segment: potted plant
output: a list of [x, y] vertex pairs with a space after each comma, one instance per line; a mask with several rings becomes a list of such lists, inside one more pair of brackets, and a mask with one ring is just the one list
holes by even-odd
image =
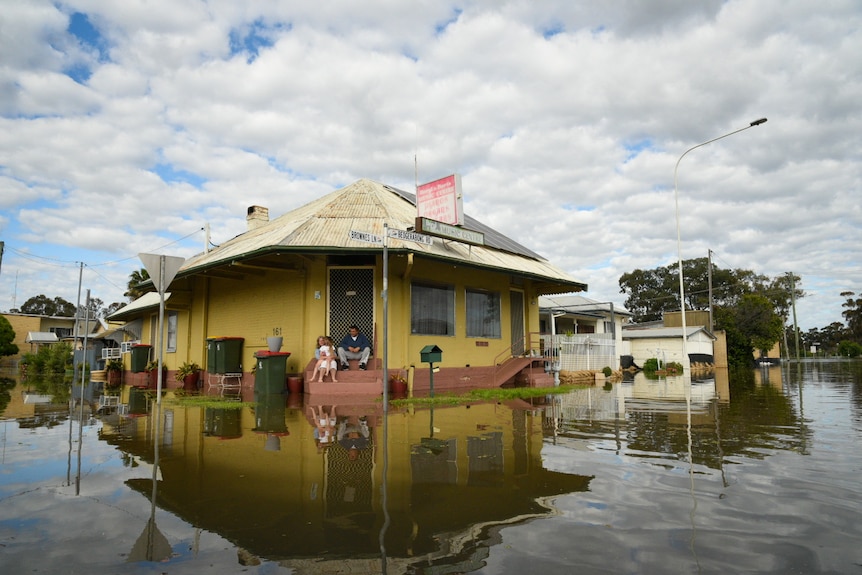
[[175, 375], [175, 379], [183, 384], [183, 389], [187, 391], [195, 391], [197, 389], [201, 368], [196, 362], [185, 362], [177, 368]]
[[107, 361], [105, 366], [106, 376], [106, 385], [108, 388], [115, 389], [121, 385], [122, 379], [122, 374], [124, 370], [124, 365], [121, 359], [117, 358], [112, 358]]
[[408, 386], [406, 377], [399, 372], [397, 372], [390, 375], [390, 391], [394, 394], [403, 394], [407, 392]]
[[[152, 360], [147, 363], [145, 370], [148, 375], [148, 381], [150, 389], [156, 389], [158, 380], [158, 369], [159, 365], [157, 360]], [[165, 370], [163, 366], [163, 376], [162, 380], [164, 383], [164, 372]]]

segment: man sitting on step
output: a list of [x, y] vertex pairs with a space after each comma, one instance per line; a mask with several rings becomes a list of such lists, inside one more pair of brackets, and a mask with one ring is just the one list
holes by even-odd
[[371, 353], [371, 344], [365, 335], [361, 333], [356, 325], [349, 326], [349, 332], [341, 341], [337, 350], [337, 354], [341, 363], [341, 370], [349, 370], [348, 360], [352, 359], [359, 360], [359, 369], [366, 370], [369, 357]]

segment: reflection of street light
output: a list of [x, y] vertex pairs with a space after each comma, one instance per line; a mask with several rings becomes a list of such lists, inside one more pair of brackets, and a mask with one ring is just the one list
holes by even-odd
[[679, 165], [682, 159], [690, 152], [698, 148], [756, 126], [760, 125], [766, 122], [768, 118], [763, 118], [750, 122], [749, 126], [744, 127], [688, 148], [679, 158], [676, 163], [674, 170], [674, 189], [678, 260], [679, 286], [682, 326], [682, 356], [683, 374], [686, 369], [690, 369], [687, 350], [687, 330], [685, 308], [683, 265], [681, 250], [681, 242], [677, 184], [677, 174]]

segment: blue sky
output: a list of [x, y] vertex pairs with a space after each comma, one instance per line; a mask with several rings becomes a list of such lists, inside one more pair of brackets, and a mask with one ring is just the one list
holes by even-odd
[[691, 152], [681, 163], [679, 173], [680, 224], [683, 258], [705, 257], [711, 249], [719, 266], [748, 269], [774, 277], [793, 270], [807, 296], [798, 302], [799, 323], [805, 329], [841, 320], [841, 292], [860, 286], [862, 102], [862, 8], [850, 1], [708, 0], [697, 2], [508, 2], [396, 3], [376, 1], [217, 3], [160, 0], [35, 2], [5, 6], [0, 28], [0, 238], [7, 246], [0, 270], [0, 309], [7, 310], [38, 294], [76, 300], [80, 263], [85, 263], [81, 285], [106, 303], [122, 300], [129, 274], [140, 267], [138, 252], [189, 256], [203, 249], [207, 224], [215, 244], [243, 232], [248, 205], [267, 205], [272, 218], [365, 176], [412, 192], [417, 170], [420, 182], [461, 173], [466, 212], [534, 250], [590, 287], [589, 298], [624, 303], [617, 281], [624, 272], [668, 265], [677, 258], [673, 166], [684, 150], [768, 116], [770, 122]]

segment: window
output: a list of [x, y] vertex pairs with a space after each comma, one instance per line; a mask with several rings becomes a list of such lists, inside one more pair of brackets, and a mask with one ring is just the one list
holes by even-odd
[[500, 294], [496, 292], [490, 292], [475, 290], [466, 290], [466, 299], [467, 337], [501, 338], [501, 317]]
[[167, 311], [167, 333], [166, 352], [177, 352], [177, 334], [178, 312], [174, 311]]
[[413, 283], [411, 287], [411, 333], [429, 335], [445, 335], [450, 336], [454, 335], [454, 289], [450, 286], [436, 286]]

